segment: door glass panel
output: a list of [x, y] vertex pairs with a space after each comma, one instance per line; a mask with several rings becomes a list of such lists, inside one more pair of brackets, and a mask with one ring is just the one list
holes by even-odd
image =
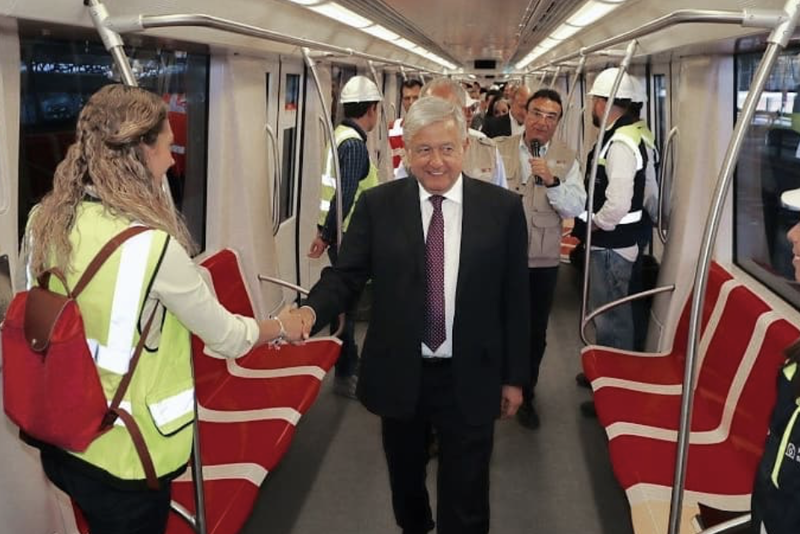
[[282, 222], [294, 216], [294, 191], [296, 183], [296, 169], [299, 122], [300, 74], [286, 74], [286, 88], [283, 111], [285, 118], [282, 122], [284, 126], [283, 131], [282, 164], [280, 212], [280, 221]]

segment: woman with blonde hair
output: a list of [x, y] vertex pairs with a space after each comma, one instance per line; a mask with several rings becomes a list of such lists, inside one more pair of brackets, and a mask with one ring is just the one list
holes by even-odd
[[[168, 516], [171, 481], [185, 470], [191, 449], [194, 392], [190, 361], [190, 330], [201, 338], [211, 356], [236, 358], [247, 353], [255, 346], [271, 341], [302, 341], [300, 318], [286, 314], [260, 322], [227, 312], [209, 290], [189, 255], [195, 248], [186, 225], [162, 185], [163, 176], [173, 163], [170, 149], [173, 139], [166, 107], [158, 96], [140, 88], [109, 84], [92, 96], [79, 115], [75, 142], [55, 171], [53, 189], [32, 212], [24, 243], [29, 283], [54, 266], [63, 273], [68, 287], [72, 289], [98, 251], [115, 236], [132, 226], [144, 226], [149, 229], [125, 241], [107, 260], [78, 297], [87, 339], [107, 401], [111, 400], [130, 363], [141, 334], [146, 340], [120, 407], [130, 414], [145, 441], [147, 454], [143, 455], [136, 447], [126, 426], [116, 423], [82, 451], [68, 451], [37, 441], [47, 478], [72, 497], [86, 516], [91, 534], [164, 533]], [[50, 277], [50, 290], [67, 293], [60, 281]], [[149, 453], [151, 466], [144, 458]]]

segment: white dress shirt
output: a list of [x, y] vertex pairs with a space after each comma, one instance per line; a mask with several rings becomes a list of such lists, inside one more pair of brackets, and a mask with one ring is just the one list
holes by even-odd
[[[585, 210], [586, 194], [580, 169], [580, 165], [576, 159], [570, 167], [565, 176], [558, 176], [561, 185], [547, 188], [546, 193], [549, 203], [562, 219], [569, 219], [577, 216]], [[526, 185], [528, 180], [532, 179], [532, 167], [530, 163], [531, 156], [524, 135], [520, 137], [519, 154], [522, 184]], [[550, 142], [539, 148], [541, 158], [545, 158]]]
[[[425, 343], [421, 343], [422, 357], [451, 357], [453, 352], [453, 328], [455, 312], [455, 302], [458, 273], [459, 269], [462, 227], [463, 201], [463, 180], [460, 174], [457, 180], [447, 193], [442, 195], [444, 199], [441, 204], [444, 226], [444, 276], [446, 339], [442, 345], [433, 353]], [[433, 213], [433, 206], [429, 199], [432, 195], [419, 184], [419, 194], [424, 238], [427, 239], [427, 233]]]

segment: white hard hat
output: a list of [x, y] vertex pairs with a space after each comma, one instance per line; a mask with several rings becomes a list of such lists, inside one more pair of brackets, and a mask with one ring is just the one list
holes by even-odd
[[[618, 73], [619, 68], [610, 68], [601, 72], [595, 79], [589, 94], [590, 96], [594, 96], [608, 98]], [[637, 90], [631, 77], [626, 73], [624, 73], [619, 86], [616, 96], [619, 99], [626, 99], [635, 100], [637, 96]]]
[[376, 84], [368, 78], [359, 75], [351, 78], [344, 86], [341, 91], [340, 100], [342, 104], [350, 103], [369, 102], [378, 102], [382, 100], [381, 95]]
[[631, 100], [637, 103], [646, 104], [648, 100], [647, 91], [646, 86], [638, 79], [634, 77], [631, 77], [631, 80], [634, 85], [635, 89], [635, 95]]

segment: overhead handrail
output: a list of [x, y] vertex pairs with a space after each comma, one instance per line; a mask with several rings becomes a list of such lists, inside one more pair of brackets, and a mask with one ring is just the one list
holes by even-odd
[[555, 85], [560, 74], [562, 69], [562, 65], [558, 65], [554, 73], [553, 77], [550, 81], [548, 87], [552, 89]]
[[270, 141], [272, 149], [273, 162], [272, 199], [272, 224], [273, 236], [277, 235], [280, 227], [281, 178], [279, 154], [276, 135], [271, 125], [265, 124], [264, 129]]
[[[94, 22], [105, 42], [101, 28], [106, 30], [122, 43], [118, 34], [140, 32], [147, 29], [185, 27], [203, 27], [295, 46], [370, 60], [389, 65], [401, 66], [422, 70], [420, 66], [347, 48], [295, 36], [215, 16], [199, 13], [189, 13], [158, 15], [141, 15], [110, 17], [103, 6], [104, 18]], [[103, 4], [98, 0], [83, 0], [87, 6], [89, 1], [100, 8]], [[426, 71], [443, 74], [445, 72], [424, 68]]]
[[[298, 285], [275, 277], [259, 274], [257, 277], [259, 281], [268, 282], [290, 289], [304, 296], [308, 296], [310, 291]], [[337, 330], [330, 335], [336, 337], [340, 336], [344, 329], [345, 321], [345, 314], [343, 313], [338, 315], [338, 325]]]
[[404, 66], [401, 65], [399, 68], [401, 75], [402, 78], [404, 82], [408, 80], [408, 77]]
[[335, 140], [335, 133], [331, 115], [320, 80], [316, 64], [311, 56], [309, 49], [304, 47], [302, 53], [308, 67], [311, 72], [323, 112], [326, 129], [328, 136], [328, 142], [329, 156], [333, 164], [336, 193], [335, 192], [336, 206], [336, 242], [338, 248], [342, 240], [343, 224], [341, 190], [342, 192], [340, 167]]
[[[666, 244], [667, 238], [667, 231], [664, 224], [665, 201], [665, 194], [667, 178], [669, 176], [670, 184], [674, 175], [674, 158], [672, 156], [673, 141], [679, 136], [679, 130], [677, 126], [671, 129], [665, 143], [659, 178], [659, 190], [657, 220], [657, 233], [662, 244]], [[668, 176], [667, 171], [668, 168], [672, 170]]]
[[701, 531], [697, 534], [723, 534], [737, 531], [741, 527], [749, 524], [752, 518], [751, 514], [745, 514], [732, 519], [731, 519], [708, 528]]
[[721, 169], [706, 223], [695, 276], [686, 353], [680, 423], [678, 434], [674, 478], [671, 497], [668, 534], [679, 534], [688, 456], [694, 394], [697, 355], [700, 333], [701, 313], [713, 248], [721, 220], [727, 194], [745, 135], [751, 123], [770, 73], [781, 51], [785, 49], [800, 17], [800, 0], [788, 0], [778, 21], [767, 39], [768, 46], [756, 72], [745, 102], [737, 120]]
[[595, 153], [592, 159], [592, 166], [588, 182], [586, 217], [586, 234], [584, 238], [585, 251], [584, 256], [583, 289], [579, 329], [581, 338], [585, 345], [590, 344], [585, 334], [585, 329], [588, 322], [587, 318], [588, 302], [590, 286], [590, 268], [592, 225], [593, 220], [595, 183], [599, 166], [600, 154], [603, 147], [603, 140], [605, 135], [609, 117], [613, 106], [612, 104], [616, 96], [623, 77], [627, 71], [634, 53], [638, 44], [634, 39], [629, 44], [616, 76], [609, 95], [599, 127], [598, 136], [594, 149]]
[[613, 37], [601, 41], [593, 45], [584, 47], [579, 50], [546, 62], [531, 66], [532, 70], [551, 66], [607, 49], [613, 46], [634, 40], [680, 24], [697, 23], [736, 24], [748, 27], [770, 29], [785, 21], [786, 13], [774, 10], [746, 9], [742, 11], [708, 10], [678, 10], [638, 27]]
[[544, 85], [544, 81], [548, 73], [545, 69], [541, 74], [537, 85], [536, 90], [541, 89]]
[[385, 135], [378, 136], [381, 143], [379, 149], [377, 165], [380, 169], [388, 151], [386, 150], [388, 143], [389, 130], [388, 123], [388, 115], [386, 111], [385, 99], [385, 95], [382, 89], [382, 84], [372, 60], [368, 60], [368, 65], [373, 79], [380, 95], [381, 120], [379, 122], [381, 126], [381, 133]]

